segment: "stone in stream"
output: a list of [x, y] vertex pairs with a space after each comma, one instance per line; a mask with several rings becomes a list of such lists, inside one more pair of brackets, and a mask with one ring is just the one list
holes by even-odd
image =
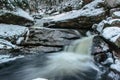
[[105, 11], [103, 7], [100, 5], [104, 2], [101, 0], [96, 0], [86, 5], [81, 9], [79, 10], [75, 10], [65, 13], [60, 14], [55, 16], [49, 17], [46, 19], [51, 19], [51, 21], [44, 23], [44, 26], [47, 27], [62, 28], [73, 28], [71, 29], [76, 28], [90, 28], [94, 23], [98, 23], [99, 22], [105, 18]]
[[33, 25], [34, 21], [34, 20], [28, 13], [23, 10], [18, 8], [17, 10], [16, 8], [16, 11], [0, 10], [0, 23], [11, 24], [17, 25], [28, 26]]

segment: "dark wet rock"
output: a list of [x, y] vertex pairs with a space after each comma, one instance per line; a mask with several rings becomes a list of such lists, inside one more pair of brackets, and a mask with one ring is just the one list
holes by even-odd
[[94, 23], [98, 23], [99, 22], [105, 18], [105, 12], [103, 7], [98, 5], [104, 2], [101, 0], [97, 0], [99, 1], [94, 1], [84, 6], [82, 9], [69, 12], [54, 16], [54, 17], [49, 18], [49, 19], [53, 19], [49, 22], [44, 23], [44, 26], [47, 27], [62, 28], [90, 28]]
[[94, 0], [83, 0], [83, 3], [86, 4], [87, 4], [93, 1]]
[[32, 17], [26, 12], [21, 9], [18, 9], [15, 11], [1, 10], [0, 11], [0, 23], [11, 24], [20, 25], [29, 26], [34, 24], [34, 21]]
[[104, 50], [105, 51], [109, 50], [109, 46], [100, 36], [96, 36], [93, 41], [93, 46], [92, 51], [93, 55], [97, 55], [95, 54], [103, 52], [104, 54]]

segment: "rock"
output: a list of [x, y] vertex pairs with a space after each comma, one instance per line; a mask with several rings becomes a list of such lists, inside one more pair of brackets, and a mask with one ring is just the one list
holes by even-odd
[[51, 47], [49, 46], [56, 47], [61, 47], [65, 45], [67, 45], [72, 41], [76, 39], [80, 38], [80, 35], [78, 31], [74, 30], [70, 30], [56, 29], [42, 28], [43, 27], [39, 28], [31, 28], [30, 31], [30, 35], [28, 41], [22, 45], [26, 45], [41, 46], [47, 46]]
[[[27, 46], [21, 50], [22, 53], [30, 55], [28, 54], [35, 54], [48, 53], [57, 52], [62, 50], [62, 47], [55, 47], [49, 46], [51, 47], [47, 46], [42, 46], [38, 45], [40, 46], [36, 46], [32, 45], [34, 46], [28, 46], [30, 47]], [[21, 53], [20, 52], [20, 54], [21, 54]]]
[[[110, 9], [110, 16], [112, 16], [114, 12], [120, 11], [120, 10], [119, 6], [118, 8], [114, 8]], [[114, 19], [114, 16], [113, 17]]]
[[17, 48], [17, 46], [12, 44], [12, 43], [6, 40], [2, 39], [0, 39], [0, 49], [13, 49]]
[[34, 24], [34, 19], [26, 12], [21, 9], [18, 9], [15, 11], [1, 10], [0, 11], [0, 23], [11, 24], [20, 25], [29, 26]]
[[11, 43], [19, 45], [20, 44], [24, 42], [26, 42], [27, 39], [29, 34], [29, 29], [27, 27], [15, 25], [14, 25], [0, 24], [0, 39], [3, 39], [11, 42]]
[[87, 4], [93, 1], [94, 0], [83, 0], [84, 4]]
[[[10, 55], [0, 55], [0, 64], [6, 63], [12, 61], [13, 61], [17, 59], [25, 57], [22, 55], [16, 56], [14, 57]], [[0, 67], [1, 67], [1, 66], [0, 65]]]
[[101, 33], [102, 32], [104, 28], [108, 27], [112, 27], [115, 26], [120, 27], [120, 19], [116, 19], [118, 18], [114, 19], [112, 17], [108, 17], [107, 19], [102, 21], [98, 24], [95, 25], [97, 26], [93, 25], [93, 29], [94, 28], [99, 32]]
[[120, 28], [118, 27], [108, 27], [104, 29], [102, 33], [102, 36], [106, 39], [112, 42], [118, 47], [120, 48]]
[[117, 11], [113, 13], [112, 17], [115, 18], [119, 18], [120, 20], [120, 11]]
[[81, 9], [79, 10], [75, 10], [65, 13], [60, 14], [52, 17], [47, 18], [52, 20], [51, 21], [43, 24], [45, 25], [43, 26], [47, 27], [62, 28], [90, 28], [94, 23], [98, 23], [99, 22], [105, 18], [105, 12], [103, 7], [102, 7], [98, 5], [104, 2], [101, 0], [96, 0], [86, 5]]

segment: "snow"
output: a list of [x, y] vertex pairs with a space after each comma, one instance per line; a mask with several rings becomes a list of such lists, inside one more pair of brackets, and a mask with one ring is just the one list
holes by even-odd
[[29, 20], [34, 21], [34, 20], [28, 13], [23, 10], [19, 8], [15, 11], [17, 12], [12, 12], [17, 15], [25, 18]]
[[113, 42], [115, 42], [120, 36], [120, 28], [118, 27], [108, 27], [104, 29], [102, 34], [104, 38], [105, 37], [107, 39], [108, 39]]
[[25, 56], [21, 55], [14, 57], [9, 56], [11, 55], [0, 55], [0, 64], [3, 63], [10, 62], [8, 61], [13, 61], [19, 58], [23, 58]]
[[116, 59], [115, 62], [115, 64], [113, 64], [109, 67], [116, 70], [120, 72], [120, 60]]
[[[7, 39], [14, 40], [16, 43], [17, 39], [18, 41], [20, 44], [20, 39], [18, 38], [24, 37], [25, 39], [25, 34], [27, 37], [28, 34], [26, 33], [29, 33], [29, 29], [27, 27], [15, 25], [14, 25], [0, 24], [0, 38], [4, 39], [9, 38]], [[19, 40], [18, 40], [18, 39], [19, 39]]]
[[35, 79], [32, 80], [47, 80], [49, 79], [41, 78], [37, 78]]
[[102, 31], [104, 27], [104, 25], [106, 21], [104, 20], [102, 21], [98, 24], [96, 29], [98, 32], [102, 32]]
[[14, 45], [10, 42], [3, 39], [0, 39], [0, 49], [11, 49], [16, 48], [18, 47]]
[[0, 10], [0, 15], [2, 15], [6, 13], [9, 13], [22, 17], [31, 21], [35, 21], [34, 20], [28, 13], [23, 10], [19, 8], [17, 9], [15, 10], [17, 11], [12, 11], [4, 10]]
[[81, 9], [79, 10], [75, 10], [68, 12], [57, 15], [56, 16], [48, 17], [48, 19], [52, 19], [52, 21], [58, 21], [70, 19], [76, 18], [80, 16], [84, 16], [88, 17], [92, 16], [96, 16], [100, 14], [104, 13], [104, 9], [102, 8], [94, 8], [97, 7], [98, 3], [104, 2], [101, 0], [96, 0], [94, 1], [89, 4], [85, 6]]

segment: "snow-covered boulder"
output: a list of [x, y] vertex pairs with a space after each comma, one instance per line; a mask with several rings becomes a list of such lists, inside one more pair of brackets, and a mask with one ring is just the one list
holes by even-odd
[[44, 23], [44, 26], [49, 27], [53, 27], [66, 28], [64, 27], [71, 28], [89, 28], [93, 25], [92, 24], [100, 21], [105, 18], [105, 12], [103, 7], [102, 7], [98, 5], [104, 2], [101, 0], [96, 0], [86, 5], [81, 9], [79, 10], [75, 10], [65, 13], [64, 13], [54, 16], [48, 18], [46, 19], [51, 19], [51, 22]]
[[23, 25], [28, 26], [33, 25], [34, 21], [34, 19], [26, 12], [21, 9], [17, 8], [19, 9], [16, 9], [16, 11], [0, 10], [0, 23], [12, 24], [19, 25]]
[[102, 33], [102, 36], [108, 40], [112, 42], [117, 46], [120, 47], [120, 27], [108, 27], [104, 29]]
[[114, 18], [119, 18], [120, 20], [120, 11], [117, 11], [113, 13], [112, 16]]
[[113, 9], [110, 17], [109, 17], [105, 20], [102, 21], [98, 24], [93, 25], [93, 28], [98, 32], [107, 40], [109, 41], [107, 42], [112, 42], [107, 44], [111, 44], [111, 43], [115, 45], [117, 45], [115, 46], [120, 48], [120, 11], [115, 11], [120, 9]]
[[[113, 19], [109, 20], [104, 20], [97, 25], [93, 27], [97, 27], [95, 28], [97, 32], [98, 31], [101, 35], [102, 36], [107, 40], [111, 42], [117, 46], [118, 47], [120, 47], [120, 29], [119, 22], [120, 24], [119, 19]], [[118, 24], [117, 22], [118, 20]], [[118, 25], [118, 26], [117, 27], [117, 25]]]
[[29, 29], [27, 27], [15, 25], [14, 25], [0, 24], [0, 39], [4, 39], [11, 42], [11, 43], [16, 44], [21, 44], [21, 43], [26, 41], [28, 37], [29, 33]]

